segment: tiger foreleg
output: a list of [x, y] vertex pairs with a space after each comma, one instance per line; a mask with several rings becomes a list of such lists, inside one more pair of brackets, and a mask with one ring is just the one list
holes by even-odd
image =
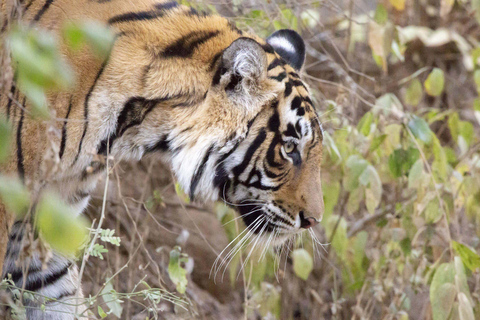
[[[10, 279], [9, 283], [15, 283], [10, 289], [13, 300], [21, 301], [20, 308], [28, 320], [54, 320], [87, 319], [87, 317], [79, 316], [84, 310], [82, 289], [78, 285], [78, 267], [71, 259], [56, 253], [48, 255], [37, 245], [29, 242], [22, 222], [16, 222], [13, 226], [10, 235], [3, 269], [2, 278]], [[18, 312], [11, 308], [10, 312]]]

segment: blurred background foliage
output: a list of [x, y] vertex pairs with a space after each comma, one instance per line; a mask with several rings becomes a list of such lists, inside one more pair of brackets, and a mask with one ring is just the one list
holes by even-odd
[[[325, 201], [325, 214], [320, 227], [295, 239], [279, 250], [254, 252], [248, 246], [229, 256], [229, 265], [215, 259], [231, 240], [241, 248], [238, 238], [244, 228], [234, 212], [221, 204], [201, 206], [193, 204], [174, 182], [166, 169], [159, 170], [157, 161], [147, 159], [138, 164], [119, 164], [99, 188], [88, 214], [93, 221], [101, 213], [106, 221], [91, 230], [79, 260], [86, 266], [85, 287], [92, 310], [98, 317], [114, 316], [127, 319], [159, 318], [164, 319], [393, 319], [474, 320], [480, 316], [480, 85], [480, 0], [354, 0], [332, 1], [268, 0], [235, 0], [231, 1], [180, 1], [198, 9], [221, 14], [234, 21], [240, 29], [265, 37], [277, 29], [292, 28], [302, 34], [307, 44], [307, 61], [302, 76], [309, 85], [325, 131], [322, 176]], [[1, 66], [9, 66], [11, 57], [15, 62], [19, 87], [35, 107], [31, 115], [42, 121], [54, 121], [45, 102], [44, 90], [63, 90], [74, 85], [74, 76], [59, 56], [55, 38], [46, 32], [14, 27], [1, 35]], [[73, 51], [87, 43], [103, 60], [109, 49], [109, 31], [93, 22], [64, 26], [62, 36]], [[20, 213], [27, 210], [30, 197], [23, 187], [7, 188], [1, 179], [0, 193], [13, 201], [12, 208]], [[0, 161], [8, 154], [9, 125], [0, 118]], [[66, 210], [46, 196], [45, 205], [60, 224]], [[0, 82], [3, 93], [14, 75], [9, 67], [3, 67]], [[53, 247], [64, 238], [47, 236], [53, 231], [45, 229], [46, 239]], [[83, 236], [79, 230], [75, 247]], [[71, 253], [72, 246], [61, 248]]]

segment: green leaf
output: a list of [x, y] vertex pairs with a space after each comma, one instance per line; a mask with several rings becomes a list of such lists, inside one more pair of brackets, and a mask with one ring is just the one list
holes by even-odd
[[443, 283], [433, 297], [431, 297], [433, 320], [446, 320], [450, 318], [450, 316], [455, 298], [457, 293], [454, 285], [450, 283]]
[[33, 116], [46, 119], [50, 117], [44, 92], [46, 90], [64, 90], [73, 86], [74, 80], [74, 73], [61, 54], [53, 34], [45, 30], [29, 28], [29, 29], [17, 27], [10, 34], [8, 38], [11, 50], [12, 56], [16, 66], [16, 77], [18, 86], [32, 104], [33, 108], [32, 112]]
[[378, 4], [375, 11], [374, 18], [375, 22], [376, 22], [381, 25], [384, 25], [388, 20], [388, 13], [383, 4]]
[[102, 297], [102, 298], [109, 308], [110, 309], [109, 314], [112, 313], [117, 317], [120, 318], [122, 314], [123, 309], [122, 305], [123, 301], [119, 299], [117, 292], [114, 290], [112, 284], [108, 282], [103, 289], [101, 293]]
[[107, 229], [103, 229], [99, 232], [101, 233], [101, 238], [100, 236], [101, 241], [110, 243], [117, 246], [120, 246], [121, 239], [118, 237], [114, 236], [115, 230]]
[[103, 260], [103, 253], [107, 253], [109, 251], [104, 246], [97, 243], [95, 243], [90, 252], [90, 254], [91, 256], [101, 258], [99, 259]]
[[367, 112], [361, 119], [357, 126], [357, 130], [362, 134], [365, 136], [368, 136], [371, 130], [371, 126], [373, 122], [373, 113], [371, 112]]
[[449, 115], [448, 120], [448, 124], [450, 132], [454, 140], [457, 141], [459, 133], [460, 120], [457, 112], [453, 112], [453, 113]]
[[443, 148], [440, 143], [439, 139], [435, 136], [433, 138], [434, 141], [433, 146], [433, 150], [434, 156], [435, 158], [433, 162], [432, 167], [441, 179], [446, 180], [447, 178], [448, 163], [446, 154]]
[[476, 88], [479, 95], [480, 93], [480, 69], [479, 69], [474, 72], [474, 81], [476, 85]]
[[32, 116], [35, 118], [47, 120], [50, 118], [50, 112], [48, 107], [47, 98], [44, 89], [40, 86], [32, 82], [27, 78], [20, 78], [18, 84], [20, 89], [31, 103], [33, 107], [32, 110]]
[[460, 124], [459, 133], [465, 140], [467, 144], [467, 145], [471, 145], [472, 142], [474, 137], [475, 131], [474, 133], [474, 128], [472, 123], [468, 121], [461, 121]]
[[390, 2], [395, 9], [399, 11], [403, 11], [405, 8], [405, 0], [390, 0]]
[[453, 263], [455, 270], [455, 277], [454, 281], [458, 292], [462, 292], [463, 293], [468, 297], [469, 301], [473, 301], [470, 292], [469, 286], [467, 282], [467, 277], [464, 266], [460, 257], [456, 256], [455, 255]]
[[382, 134], [382, 135], [374, 137], [371, 143], [370, 148], [370, 152], [372, 152], [378, 149], [379, 146], [384, 142], [387, 137], [387, 134]]
[[86, 239], [88, 226], [85, 220], [82, 216], [76, 218], [76, 212], [69, 206], [62, 201], [59, 197], [52, 193], [46, 193], [41, 198], [37, 207], [37, 227], [44, 240], [50, 244], [55, 250], [66, 255], [71, 256], [75, 254]]
[[0, 116], [0, 163], [4, 162], [7, 158], [10, 153], [11, 139], [11, 130], [12, 132], [11, 125], [4, 119], [5, 118]]
[[101, 306], [98, 306], [98, 313], [99, 315], [102, 319], [107, 317], [107, 315], [103, 309], [102, 310]]
[[432, 309], [433, 320], [446, 320], [449, 318], [457, 292], [454, 284], [455, 272], [453, 265], [450, 263], [444, 263], [439, 266], [434, 274], [430, 288], [430, 298]]
[[472, 143], [474, 135], [474, 131], [473, 124], [467, 121], [461, 121], [457, 112], [453, 112], [455, 113], [450, 114], [448, 118], [448, 123], [450, 131], [454, 140], [460, 145], [459, 136], [463, 137], [464, 140], [468, 147]]
[[372, 165], [368, 165], [358, 179], [361, 185], [369, 187], [365, 191], [365, 196], [367, 208], [372, 215], [380, 203], [382, 194], [382, 185], [381, 180], [376, 169]]
[[324, 134], [324, 146], [328, 148], [327, 149], [332, 158], [334, 162], [342, 160], [342, 156], [335, 142], [327, 131], [325, 131]]
[[375, 114], [381, 112], [387, 116], [391, 114], [392, 113], [396, 115], [403, 114], [404, 107], [403, 106], [401, 102], [396, 95], [395, 95], [391, 93], [386, 93], [377, 99], [375, 105], [374, 109], [373, 109]]
[[27, 213], [30, 205], [30, 196], [28, 191], [21, 181], [19, 179], [2, 176], [0, 174], [0, 195], [7, 209], [21, 218]]
[[453, 248], [457, 253], [460, 257], [465, 266], [472, 271], [474, 271], [478, 268], [480, 267], [480, 256], [474, 251], [465, 245], [455, 241], [452, 241], [452, 246]]
[[422, 177], [424, 173], [424, 166], [423, 161], [422, 159], [418, 159], [412, 166], [409, 173], [408, 178], [408, 187], [411, 188], [416, 188], [421, 187], [420, 182], [422, 181]]
[[76, 50], [80, 49], [84, 43], [88, 43], [92, 49], [98, 56], [99, 58], [103, 60], [107, 58], [113, 45], [115, 37], [113, 32], [105, 25], [97, 21], [86, 21], [79, 23], [70, 23], [65, 26], [63, 31], [64, 37], [68, 45]]
[[357, 212], [360, 206], [360, 203], [364, 200], [365, 196], [365, 188], [360, 188], [360, 187], [350, 191], [346, 207], [348, 213], [351, 214]]
[[175, 183], [175, 189], [176, 193], [182, 202], [188, 204], [190, 203], [190, 199], [189, 197], [183, 190], [179, 183], [177, 183], [179, 182]]
[[423, 94], [423, 90], [421, 82], [416, 78], [411, 81], [411, 82], [406, 91], [404, 97], [405, 103], [413, 106], [417, 106], [420, 102], [422, 100]]
[[444, 71], [438, 68], [434, 68], [427, 78], [424, 83], [425, 89], [428, 94], [432, 96], [438, 96], [443, 92], [444, 88]]
[[462, 292], [461, 291], [458, 295], [459, 307], [458, 312], [459, 310], [459, 314], [460, 320], [475, 320], [475, 318], [472, 306], [469, 300], [466, 295]]
[[186, 269], [182, 267], [182, 263], [185, 263], [188, 259], [185, 254], [181, 254], [181, 248], [176, 245], [170, 253], [170, 258], [168, 268], [168, 272], [169, 276], [172, 281], [176, 286], [177, 291], [182, 294], [185, 294], [186, 288], [188, 281], [186, 277], [187, 273]]
[[370, 164], [366, 160], [362, 158], [358, 155], [352, 155], [346, 160], [346, 165], [348, 169], [348, 173], [344, 177], [344, 186], [347, 191], [352, 191], [359, 186], [359, 177], [367, 167]]
[[[345, 260], [346, 256], [348, 243], [347, 230], [347, 221], [342, 217], [337, 216], [339, 215], [332, 214], [329, 219], [325, 221], [325, 229], [328, 239], [332, 238], [333, 232], [335, 230], [335, 233], [332, 240], [332, 246], [336, 253], [341, 259]], [[335, 225], [337, 228], [335, 229]]]
[[475, 117], [478, 123], [480, 124], [480, 98], [475, 98], [473, 102], [473, 108]]
[[340, 192], [340, 184], [337, 180], [332, 182], [323, 182], [322, 185], [324, 204], [325, 209], [324, 210], [324, 218], [326, 218], [332, 214], [335, 206], [337, 204]]
[[414, 163], [418, 160], [420, 156], [420, 152], [415, 148], [410, 147], [407, 150], [403, 149], [397, 149], [390, 155], [389, 160], [389, 168], [394, 177], [397, 178], [407, 174]]
[[308, 280], [307, 279], [313, 269], [313, 260], [310, 254], [304, 249], [297, 249], [292, 252], [293, 264], [293, 269], [296, 275], [300, 278], [304, 280]]
[[425, 218], [425, 222], [428, 223], [435, 223], [439, 221], [441, 219], [442, 215], [442, 211], [440, 207], [439, 202], [437, 198], [435, 198], [429, 202], [426, 207], [424, 212]]
[[[471, 53], [473, 65], [474, 69], [476, 67], [480, 67], [480, 47], [473, 49]], [[474, 0], [477, 1], [480, 5], [480, 1], [478, 0]]]
[[23, 83], [28, 83], [46, 89], [65, 89], [73, 85], [73, 73], [61, 55], [56, 42], [54, 36], [45, 30], [16, 28], [10, 33], [9, 40], [12, 56], [16, 63], [17, 80]]
[[399, 242], [400, 246], [405, 255], [406, 256], [410, 255], [410, 254], [412, 250], [411, 242], [410, 238], [406, 237]]
[[433, 134], [425, 120], [416, 116], [412, 116], [414, 117], [408, 122], [408, 127], [416, 138], [420, 139], [422, 141], [427, 144], [430, 144], [432, 140], [432, 136]]

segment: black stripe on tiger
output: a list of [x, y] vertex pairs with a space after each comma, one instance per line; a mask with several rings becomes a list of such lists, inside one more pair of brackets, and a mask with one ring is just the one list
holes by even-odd
[[49, 8], [53, 2], [53, 0], [46, 0], [44, 4], [40, 10], [38, 11], [33, 19], [32, 23], [35, 22], [39, 21], [40, 19], [45, 13]]
[[[226, 188], [229, 186], [228, 175], [227, 171], [226, 171], [224, 166], [224, 162], [230, 155], [234, 153], [240, 144], [240, 139], [235, 144], [230, 151], [225, 154], [216, 161], [216, 167], [214, 179], [213, 183], [215, 187], [220, 188], [219, 192], [220, 194], [220, 198], [223, 199], [223, 191], [220, 187]], [[253, 124], [259, 115], [257, 114], [254, 118], [249, 121], [247, 125], [247, 130], [244, 136], [248, 136], [248, 135]]]
[[280, 168], [282, 165], [282, 163], [279, 163], [275, 162], [275, 148], [278, 144], [282, 142], [282, 140], [280, 134], [275, 134], [275, 136], [273, 137], [266, 154], [266, 159], [270, 167], [276, 168]]
[[287, 76], [286, 72], [282, 72], [276, 76], [271, 76], [268, 78], [275, 80], [279, 82], [282, 82]]
[[268, 122], [268, 127], [269, 131], [273, 132], [277, 132], [279, 130], [280, 124], [280, 117], [277, 109], [278, 103], [279, 102], [275, 100], [271, 107], [275, 109], [275, 110], [273, 114], [270, 118]]
[[154, 145], [148, 146], [147, 145], [145, 152], [150, 153], [159, 151], [164, 152], [169, 150], [170, 148], [170, 142], [167, 137], [167, 135], [163, 135]]
[[30, 0], [28, 4], [24, 7], [24, 13], [26, 13], [35, 0]]
[[205, 166], [208, 161], [213, 150], [213, 144], [207, 151], [205, 154], [203, 159], [201, 163], [197, 168], [191, 181], [190, 188], [189, 196], [192, 201], [194, 200], [195, 190], [205, 170]]
[[11, 278], [14, 283], [17, 283], [25, 276], [26, 279], [29, 275], [34, 275], [37, 273], [43, 271], [41, 270], [43, 269], [30, 266], [24, 271], [26, 271], [25, 274], [23, 269], [17, 269], [14, 271], [9, 274], [11, 274]]
[[165, 3], [160, 4], [156, 4], [154, 10], [134, 12], [130, 12], [118, 15], [111, 18], [108, 21], [109, 24], [113, 24], [117, 23], [135, 21], [150, 20], [160, 18], [167, 14], [171, 10], [178, 7], [178, 3], [174, 1], [170, 1]]
[[107, 64], [108, 60], [108, 58], [102, 65], [99, 71], [96, 76], [96, 77], [85, 98], [84, 105], [84, 117], [85, 123], [83, 132], [79, 143], [78, 150], [73, 163], [74, 164], [77, 162], [82, 148], [83, 142], [84, 139], [88, 128], [88, 103], [92, 93], [95, 87]]
[[[149, 100], [142, 97], [131, 97], [125, 104], [117, 119], [116, 131], [112, 134], [106, 138], [101, 141], [100, 145], [97, 150], [97, 153], [100, 154], [106, 155], [108, 150], [110, 152], [114, 141], [118, 138], [122, 136], [125, 132], [129, 128], [139, 124], [143, 121], [145, 117], [162, 99]], [[164, 98], [164, 100], [168, 98]]]
[[162, 54], [166, 58], [171, 58], [175, 57], [180, 58], [187, 58], [192, 56], [195, 49], [210, 39], [218, 35], [221, 32], [217, 30], [218, 31], [195, 31], [188, 34], [182, 37], [166, 48]]
[[277, 67], [278, 66], [284, 66], [286, 64], [284, 60], [280, 59], [274, 59], [270, 64], [267, 69], [267, 71], [269, 71]]
[[297, 131], [292, 123], [288, 123], [287, 125], [287, 129], [282, 133], [286, 136], [292, 137], [297, 139], [301, 139], [300, 138]]
[[266, 139], [266, 133], [265, 129], [262, 128], [260, 132], [259, 132], [257, 136], [248, 148], [244, 156], [242, 163], [234, 167], [232, 171], [237, 178], [242, 174], [249, 164], [254, 154]]
[[[111, 134], [106, 138], [101, 141], [97, 151], [98, 154], [107, 155], [107, 146], [109, 152], [111, 151], [114, 141], [122, 136], [126, 131], [128, 129], [134, 126], [140, 125], [146, 117], [159, 103], [171, 100], [180, 99], [185, 95], [180, 95], [168, 96], [151, 100], [141, 97], [131, 97], [125, 104], [117, 119], [116, 126], [116, 131]], [[186, 101], [183, 105], [189, 105], [196, 104], [198, 101]], [[178, 104], [171, 107], [179, 106], [181, 104]]]
[[209, 72], [213, 71], [218, 61], [221, 57], [223, 53], [223, 51], [216, 53], [212, 59], [209, 66], [208, 70]]
[[84, 199], [90, 196], [90, 193], [82, 190], [78, 190], [80, 191], [77, 191], [72, 195], [68, 197], [68, 203], [73, 204], [75, 204], [81, 201], [86, 200]]
[[9, 120], [10, 116], [11, 105], [15, 95], [16, 89], [15, 85], [14, 84], [12, 80], [11, 90], [10, 88], [10, 94], [8, 97], [7, 110], [6, 117], [7, 121]]
[[300, 80], [292, 79], [291, 81], [294, 86], [300, 87], [304, 88], [308, 93], [308, 90], [304, 83], [301, 81]]
[[263, 163], [263, 167], [265, 174], [268, 178], [275, 179], [283, 179], [289, 172], [289, 170], [279, 174], [277, 174], [273, 172], [267, 167], [268, 163], [268, 159], [264, 159]]
[[64, 153], [66, 141], [67, 128], [67, 124], [68, 120], [72, 107], [72, 98], [70, 98], [68, 109], [66, 114], [64, 122], [62, 128], [62, 134], [59, 153], [59, 158], [62, 159]]
[[295, 110], [301, 107], [302, 101], [301, 97], [297, 96], [292, 100], [291, 105], [291, 110]]
[[17, 169], [19, 176], [22, 181], [24, 181], [25, 171], [24, 167], [24, 163], [22, 141], [22, 130], [24, 118], [25, 97], [21, 109], [21, 113], [19, 121], [17, 127], [16, 141], [17, 147]]
[[43, 287], [45, 287], [56, 282], [68, 273], [68, 269], [70, 268], [72, 264], [70, 263], [61, 269], [42, 278], [37, 278], [32, 281], [27, 281], [26, 285], [25, 286], [25, 290], [32, 291], [36, 291]]
[[285, 87], [284, 96], [286, 99], [292, 92], [292, 85], [289, 80], [288, 82], [285, 83]]

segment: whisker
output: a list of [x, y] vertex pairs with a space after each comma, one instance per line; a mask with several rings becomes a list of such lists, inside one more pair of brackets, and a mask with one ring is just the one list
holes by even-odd
[[256, 240], [255, 240], [251, 249], [249, 253], [246, 258], [242, 264], [239, 273], [238, 271], [237, 280], [240, 275], [250, 257], [256, 246], [258, 241], [262, 236], [264, 231], [268, 225], [268, 220], [263, 227], [259, 234], [256, 235]]
[[224, 226], [243, 217], [245, 217], [249, 215], [263, 210], [263, 208], [259, 208], [259, 209], [254, 210], [248, 213], [243, 215], [239, 215], [239, 216], [232, 219], [228, 221], [221, 225]]
[[224, 275], [224, 274], [228, 266], [228, 265], [236, 254], [243, 248], [246, 243], [248, 243], [248, 239], [252, 237], [253, 234], [254, 236], [254, 230], [264, 221], [265, 217], [261, 216], [259, 216], [259, 217], [252, 229], [245, 229], [248, 230], [248, 231], [238, 243], [231, 249], [218, 268], [215, 273], [215, 278], [217, 273], [221, 270], [224, 265], [225, 267], [224, 271], [222, 274], [222, 280]]
[[[218, 271], [217, 266], [221, 258], [222, 261], [226, 260], [222, 258], [222, 254], [240, 237], [246, 232], [250, 232], [251, 231], [247, 228], [245, 228], [242, 232], [237, 235], [220, 253], [217, 257], [212, 267], [209, 277], [211, 277], [211, 273], [215, 267], [216, 273], [215, 271], [215, 275]], [[263, 216], [260, 216], [252, 223], [256, 224], [262, 217]]]

